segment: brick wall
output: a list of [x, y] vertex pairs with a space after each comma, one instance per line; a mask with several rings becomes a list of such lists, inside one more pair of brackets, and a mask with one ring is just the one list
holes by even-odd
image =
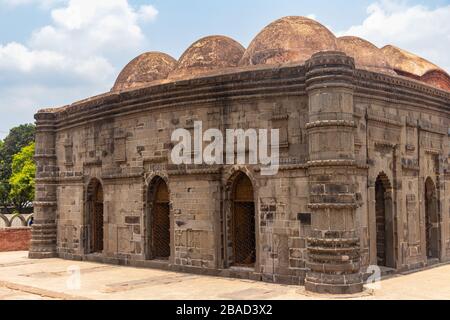
[[29, 250], [31, 235], [31, 228], [24, 227], [22, 228], [14, 228], [0, 229], [0, 252], [13, 251], [25, 251]]

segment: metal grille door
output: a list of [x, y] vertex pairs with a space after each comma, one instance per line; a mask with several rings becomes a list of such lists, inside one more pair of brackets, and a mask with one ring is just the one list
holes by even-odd
[[244, 174], [240, 174], [235, 181], [233, 192], [232, 213], [232, 228], [231, 232], [233, 247], [233, 264], [236, 266], [253, 267], [256, 261], [256, 233], [255, 212], [254, 193], [252, 184], [249, 178]]
[[170, 241], [170, 214], [169, 191], [165, 182], [162, 180], [157, 181], [155, 187], [153, 196], [154, 198], [152, 209], [152, 230], [151, 237], [152, 259], [157, 259], [166, 260], [171, 256]]
[[385, 195], [385, 190], [383, 186], [380, 182], [377, 182], [376, 189], [376, 226], [377, 260], [377, 264], [380, 266], [386, 266], [386, 230]]
[[168, 203], [155, 203], [154, 207], [153, 232], [153, 254], [156, 259], [166, 259], [170, 257], [170, 209]]
[[85, 232], [85, 243], [87, 243], [89, 247], [85, 247], [86, 252], [93, 253], [102, 253], [104, 248], [104, 216], [103, 193], [103, 189], [101, 184], [97, 179], [93, 179], [88, 186], [88, 218]]
[[426, 227], [425, 225], [426, 233], [426, 244], [427, 256], [429, 259], [438, 258], [440, 257], [440, 221], [438, 209], [437, 191], [434, 183], [431, 179], [427, 179], [425, 186], [425, 201]]
[[254, 264], [256, 260], [255, 243], [255, 207], [253, 202], [234, 202], [234, 226], [233, 230], [234, 246], [234, 257], [235, 265], [240, 266], [250, 266]]
[[94, 206], [94, 218], [93, 216], [94, 224], [93, 242], [94, 241], [93, 247], [93, 251], [96, 252], [102, 252], [103, 250], [103, 218], [103, 203], [101, 202], [97, 202]]

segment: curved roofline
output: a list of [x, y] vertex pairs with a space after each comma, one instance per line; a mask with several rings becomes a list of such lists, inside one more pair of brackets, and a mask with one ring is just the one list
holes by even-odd
[[[162, 57], [166, 58], [171, 61], [175, 64], [177, 60], [168, 54], [163, 52], [157, 51], [148, 51], [150, 52], [145, 52], [137, 56], [131, 60], [128, 64], [123, 67], [121, 71], [117, 77], [115, 82], [111, 90], [111, 91], [122, 90], [123, 90], [124, 85], [129, 82], [128, 81], [124, 81], [124, 79], [120, 79], [124, 76], [125, 76], [126, 72], [131, 71], [128, 69], [139, 66], [139, 59], [143, 58], [147, 56]], [[136, 63], [136, 66], [134, 66], [134, 63]], [[167, 77], [163, 77], [162, 79], [163, 79]], [[155, 81], [159, 79], [155, 79], [154, 81]]]
[[[239, 64], [240, 66], [264, 64], [267, 65], [274, 65], [282, 63], [295, 62], [305, 62], [310, 56], [316, 52], [337, 50], [337, 43], [335, 34], [325, 26], [316, 20], [302, 16], [296, 16], [292, 15], [283, 17], [272, 22], [265, 26], [252, 40]], [[273, 34], [281, 30], [285, 38], [279, 38]], [[315, 32], [314, 38], [309, 35], [312, 28]], [[306, 25], [306, 29], [301, 27]], [[275, 46], [273, 42], [278, 43]]]
[[246, 49], [240, 42], [229, 36], [225, 35], [218, 34], [214, 34], [212, 35], [204, 36], [198, 39], [191, 43], [188, 47], [183, 53], [178, 60], [180, 60], [184, 53], [190, 49], [193, 45], [197, 43], [208, 39], [217, 38], [222, 38], [233, 41], [234, 42], [240, 45], [244, 51]]
[[448, 78], [450, 79], [450, 77], [449, 73], [448, 73], [444, 70], [440, 68], [436, 69], [432, 69], [423, 74], [422, 77], [423, 77], [429, 74], [434, 73], [439, 73], [444, 75]]
[[[410, 70], [406, 70], [402, 69], [395, 65], [391, 64], [393, 68], [405, 72], [421, 77], [422, 76], [428, 72], [435, 69], [437, 70], [441, 70], [446, 73], [448, 73], [447, 72], [437, 65], [424, 58], [404, 49], [403, 49], [391, 44], [390, 44], [383, 46], [381, 49], [383, 52], [386, 50], [391, 48], [395, 50], [404, 56], [405, 56], [407, 62], [418, 64], [419, 62], [428, 65], [426, 68], [426, 71], [421, 73], [422, 74], [415, 73]], [[386, 57], [389, 61], [389, 55], [385, 52]]]
[[[178, 60], [176, 67], [171, 72], [168, 77], [168, 79], [177, 78], [187, 78], [212, 71], [237, 67], [238, 63], [245, 51], [245, 47], [236, 40], [228, 36], [222, 35], [210, 35], [201, 38], [193, 42], [183, 53]], [[206, 52], [202, 52], [203, 48], [202, 44], [207, 47], [219, 42], [220, 41], [226, 44], [222, 46], [224, 52], [229, 53], [230, 57], [229, 61], [222, 56], [219, 55], [222, 51], [215, 49], [210, 51], [206, 48]], [[195, 65], [194, 60], [199, 58], [197, 57], [201, 57], [197, 62], [203, 59], [204, 65]], [[231, 63], [233, 59], [238, 61]], [[183, 73], [190, 71], [188, 75]]]
[[337, 37], [337, 40], [354, 39], [360, 40], [368, 44], [369, 44], [379, 50], [381, 50], [381, 49], [371, 42], [363, 38], [356, 36], [346, 35], [348, 36], [345, 36]]
[[347, 35], [347, 36], [338, 37], [337, 40], [338, 46], [341, 51], [345, 51], [347, 55], [351, 56], [355, 58], [355, 62], [358, 68], [367, 69], [371, 71], [385, 73], [393, 75], [396, 74], [393, 68], [388, 61], [385, 55], [381, 49], [371, 42], [365, 39], [360, 37]]
[[[371, 42], [363, 38], [349, 35], [340, 37], [336, 37], [331, 30], [316, 20], [307, 17], [291, 15], [283, 17], [272, 22], [262, 29], [252, 41], [247, 49], [236, 40], [226, 35], [216, 34], [204, 36], [192, 43], [177, 60], [166, 53], [158, 51], [150, 51], [137, 56], [122, 69], [115, 82], [112, 91], [120, 85], [119, 80], [123, 72], [139, 58], [147, 54], [152, 54], [166, 56], [175, 62], [175, 66], [170, 66], [167, 76], [164, 70], [164, 77], [154, 76], [159, 79], [150, 82], [165, 83], [173, 81], [200, 77], [207, 74], [234, 71], [238, 72], [244, 68], [254, 66], [278, 66], [290, 64], [302, 64], [316, 52], [339, 50], [339, 42], [354, 39], [363, 43], [362, 48], [367, 44], [368, 56], [364, 56], [364, 49], [361, 50], [363, 59], [370, 62], [370, 55], [373, 55], [374, 64], [357, 62], [359, 68], [375, 72], [390, 74], [398, 74], [419, 80], [434, 70], [441, 73], [446, 77], [450, 77], [446, 71], [429, 61], [421, 57], [393, 45], [389, 45], [379, 48]], [[230, 60], [234, 63], [227, 63], [227, 54], [214, 54], [210, 48], [205, 50], [204, 61], [201, 57], [203, 48], [193, 48], [197, 44], [202, 42], [206, 43], [211, 39], [221, 39], [230, 44]], [[381, 52], [388, 67], [369, 50], [373, 49]], [[186, 60], [186, 65], [180, 66], [191, 50], [196, 50], [192, 57], [192, 61]], [[138, 80], [140, 75], [138, 71], [135, 76], [136, 87], [148, 84]], [[134, 80], [130, 76], [128, 80], [131, 88]], [[242, 50], [242, 55], [239, 62], [235, 62]], [[142, 71], [142, 78], [145, 79], [145, 71]], [[125, 80], [125, 86], [120, 90], [126, 90], [127, 85]], [[351, 46], [359, 46], [355, 44], [349, 44], [351, 50]], [[391, 49], [391, 54], [384, 52]], [[217, 68], [213, 62], [217, 60]], [[353, 55], [346, 49], [348, 55]], [[301, 51], [303, 45], [306, 49]], [[226, 48], [227, 44], [221, 46]], [[273, 30], [269, 29], [274, 25]], [[267, 35], [262, 36], [266, 31]]]

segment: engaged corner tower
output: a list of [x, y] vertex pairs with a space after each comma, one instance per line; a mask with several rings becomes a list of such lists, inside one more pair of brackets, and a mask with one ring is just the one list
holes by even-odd
[[363, 291], [362, 275], [360, 271], [360, 244], [355, 213], [357, 206], [355, 191], [356, 187], [354, 145], [354, 131], [356, 126], [353, 118], [354, 108], [353, 103], [355, 60], [342, 52], [334, 51], [316, 53], [306, 63], [307, 72], [306, 83], [309, 100], [309, 122], [307, 126], [309, 141], [309, 184], [310, 200], [309, 207], [312, 212], [312, 232], [308, 242], [308, 271], [305, 284], [307, 290], [318, 293], [345, 294], [357, 293]]
[[36, 123], [36, 144], [35, 159], [37, 168], [36, 177], [36, 190], [34, 206], [34, 223], [32, 227], [32, 237], [29, 258], [34, 259], [41, 259], [57, 257], [57, 227], [56, 223], [57, 201], [57, 185], [58, 169], [55, 145], [56, 141], [55, 114], [50, 111], [43, 110], [35, 115]]

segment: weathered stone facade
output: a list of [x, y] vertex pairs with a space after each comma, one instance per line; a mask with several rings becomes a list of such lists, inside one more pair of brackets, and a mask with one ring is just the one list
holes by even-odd
[[[41, 110], [36, 116], [37, 131], [36, 158], [38, 165], [32, 247], [29, 254], [31, 258], [60, 257], [70, 259], [82, 259], [302, 285], [314, 292], [350, 293], [361, 291], [365, 271], [370, 264], [405, 270], [418, 268], [433, 262], [450, 260], [450, 136], [450, 92], [396, 74], [377, 72], [355, 67], [355, 59], [340, 51], [321, 51], [304, 62], [279, 65], [240, 66], [187, 79], [166, 80], [122, 91], [114, 91], [58, 109]], [[261, 176], [259, 165], [173, 165], [170, 158], [172, 132], [179, 128], [192, 130], [194, 121], [202, 121], [204, 128], [280, 129], [280, 172], [274, 176]], [[235, 213], [239, 202], [254, 211], [254, 231], [254, 251], [248, 261], [238, 259]], [[155, 256], [155, 216], [165, 207], [168, 211], [167, 229], [170, 249], [169, 255], [161, 259]], [[236, 182], [244, 176], [251, 181], [250, 193], [242, 200], [236, 192]], [[157, 185], [166, 185], [169, 199], [159, 198]]]

